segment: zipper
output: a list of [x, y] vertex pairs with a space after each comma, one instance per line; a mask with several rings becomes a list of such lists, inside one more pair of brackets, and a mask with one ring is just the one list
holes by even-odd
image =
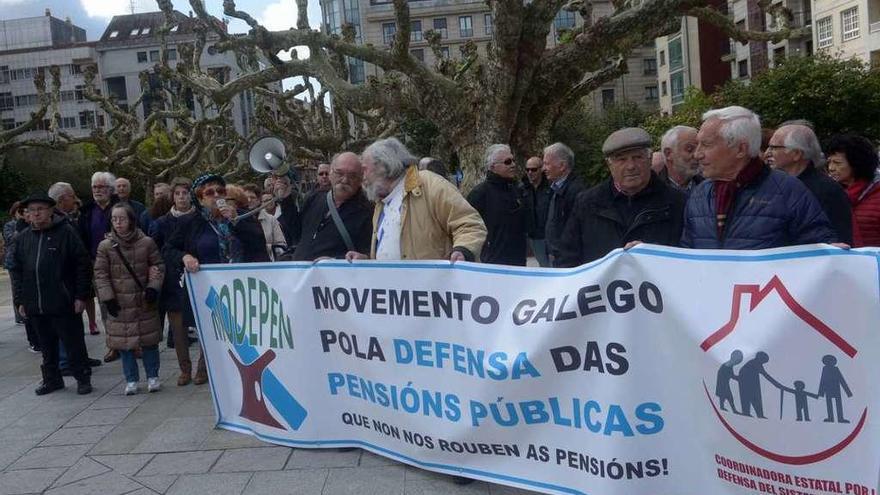
[[624, 234], [623, 239], [627, 239], [629, 235], [635, 228], [640, 227], [639, 220], [644, 216], [650, 214], [667, 212], [669, 208], [667, 206], [662, 208], [652, 209], [648, 210], [644, 210], [637, 214], [630, 226]]
[[41, 291], [39, 270], [40, 262], [40, 257], [42, 249], [43, 232], [41, 229], [38, 243], [38, 247], [35, 266], [35, 274], [37, 290], [38, 302], [38, 308], [41, 314], [43, 314], [42, 299]]

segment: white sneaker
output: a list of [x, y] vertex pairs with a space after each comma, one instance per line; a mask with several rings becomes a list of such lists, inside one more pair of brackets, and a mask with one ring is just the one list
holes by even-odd
[[137, 394], [138, 390], [138, 383], [136, 382], [127, 382], [124, 391], [124, 395], [128, 396]]
[[152, 378], [148, 378], [148, 392], [152, 393], [160, 390], [161, 386], [160, 382], [158, 377], [154, 377]]

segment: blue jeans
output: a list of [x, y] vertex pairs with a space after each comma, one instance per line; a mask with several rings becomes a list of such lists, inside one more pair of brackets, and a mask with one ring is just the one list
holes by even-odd
[[[158, 377], [159, 367], [159, 354], [158, 345], [142, 347], [142, 354], [145, 371], [147, 378], [154, 378]], [[126, 351], [122, 350], [120, 353], [125, 378], [127, 382], [139, 382], [139, 371], [137, 361], [132, 350]]]
[[68, 367], [67, 353], [65, 348], [63, 342], [59, 341], [59, 350], [58, 354], [59, 358], [59, 369], [64, 369]]

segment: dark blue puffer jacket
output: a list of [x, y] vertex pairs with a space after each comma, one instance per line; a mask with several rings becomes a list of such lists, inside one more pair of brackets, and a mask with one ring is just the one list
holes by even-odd
[[780, 171], [765, 168], [759, 178], [751, 184], [739, 190], [727, 219], [722, 239], [718, 238], [716, 226], [714, 181], [706, 180], [694, 189], [687, 202], [681, 243], [683, 247], [701, 249], [730, 249], [739, 250], [772, 248], [808, 244], [837, 242], [836, 236], [827, 217], [815, 197], [798, 179]]

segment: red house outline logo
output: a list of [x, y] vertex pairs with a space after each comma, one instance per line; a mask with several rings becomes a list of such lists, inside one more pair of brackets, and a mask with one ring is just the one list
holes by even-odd
[[[771, 293], [775, 292], [791, 312], [849, 357], [854, 358], [858, 351], [840, 335], [799, 303], [791, 294], [776, 274], [763, 288], [756, 284], [734, 284], [730, 320], [699, 344], [704, 353], [729, 336], [735, 331], [741, 315], [742, 300], [745, 295], [750, 295], [749, 312], [754, 311]], [[770, 451], [757, 445], [735, 430], [719, 411], [704, 380], [704, 389], [717, 417], [730, 434], [750, 450], [763, 457], [782, 463], [794, 465], [803, 465], [822, 461], [835, 455], [848, 446], [860, 433], [866, 421], [867, 406], [863, 411], [859, 420], [852, 431], [837, 444], [818, 452], [797, 456], [786, 455]]]

